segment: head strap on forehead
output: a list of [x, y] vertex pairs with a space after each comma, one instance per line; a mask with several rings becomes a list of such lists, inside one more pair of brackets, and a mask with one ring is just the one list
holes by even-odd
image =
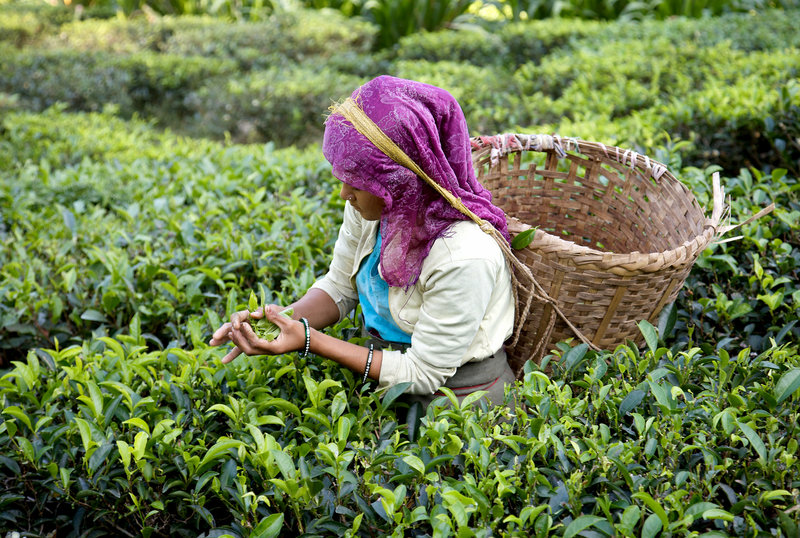
[[441, 195], [456, 209], [478, 224], [484, 232], [491, 234], [497, 233], [494, 226], [479, 217], [463, 204], [461, 200], [435, 181], [418, 165], [393, 141], [378, 127], [353, 98], [348, 98], [340, 104], [330, 107], [332, 114], [339, 114], [352, 124], [354, 128], [371, 142], [382, 152], [396, 163], [409, 169], [433, 188]]
[[380, 256], [380, 267], [384, 278], [390, 286], [408, 288], [420, 278], [423, 264], [436, 240], [452, 233], [452, 224], [470, 219], [493, 236], [498, 232], [504, 241], [509, 241], [505, 214], [491, 202], [492, 194], [478, 182], [473, 169], [468, 128], [462, 110], [453, 96], [441, 88], [413, 81], [383, 75], [368, 82], [354, 91], [349, 99], [332, 107], [326, 124], [322, 147], [323, 153], [332, 166], [332, 174], [345, 184], [381, 198], [385, 204], [381, 217], [382, 246]]

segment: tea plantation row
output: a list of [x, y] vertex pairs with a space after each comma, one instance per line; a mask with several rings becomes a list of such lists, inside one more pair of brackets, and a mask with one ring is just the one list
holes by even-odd
[[40, 110], [61, 101], [71, 110], [98, 111], [109, 105], [125, 119], [137, 114], [191, 135], [253, 142], [272, 141], [281, 146], [319, 141], [325, 109], [368, 78], [384, 73], [429, 82], [451, 90], [461, 102], [474, 132], [484, 134], [505, 131], [559, 132], [626, 146], [649, 147], [679, 138], [693, 143], [683, 151], [687, 161], [695, 165], [718, 164], [734, 175], [741, 166], [800, 168], [800, 152], [795, 141], [800, 134], [798, 74], [800, 9], [729, 15], [714, 19], [629, 22], [597, 22], [554, 20], [507, 24], [488, 31], [478, 28], [406, 36], [396, 47], [376, 54], [370, 51], [376, 28], [336, 12], [298, 11], [278, 14], [261, 23], [231, 23], [200, 17], [66, 21], [41, 9], [34, 12], [14, 4], [0, 6], [0, 91], [9, 95], [6, 101], [22, 108]]

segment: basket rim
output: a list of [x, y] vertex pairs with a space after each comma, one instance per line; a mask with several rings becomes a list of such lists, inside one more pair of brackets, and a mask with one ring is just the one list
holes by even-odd
[[[663, 251], [622, 253], [604, 251], [581, 245], [540, 229], [534, 231], [534, 237], [530, 244], [517, 252], [528, 250], [532, 252], [546, 251], [549, 257], [555, 256], [567, 260], [573, 265], [582, 269], [612, 272], [619, 276], [632, 276], [644, 273], [653, 273], [670, 267], [693, 263], [696, 258], [711, 242], [716, 235], [714, 228], [707, 218], [703, 233], [697, 235], [693, 238], [672, 249]], [[520, 224], [509, 224], [509, 231], [512, 236], [533, 227], [516, 218], [507, 216], [507, 222], [512, 219]]]
[[[662, 251], [641, 252], [637, 251], [625, 253], [603, 251], [576, 243], [540, 229], [535, 230], [533, 241], [520, 251], [540, 252], [544, 250], [549, 257], [556, 256], [581, 269], [610, 272], [619, 276], [632, 276], [644, 273], [653, 273], [661, 270], [693, 263], [699, 255], [718, 235], [720, 211], [715, 207], [711, 218], [705, 217], [702, 232], [670, 249]], [[503, 134], [490, 137], [483, 136], [471, 138], [474, 164], [477, 172], [479, 163], [484, 164], [487, 157], [492, 161], [509, 154], [532, 150], [555, 153], [559, 158], [565, 158], [568, 151], [631, 167], [650, 176], [658, 183], [665, 182], [678, 184], [705, 215], [705, 210], [700, 206], [691, 190], [682, 183], [661, 163], [639, 153], [604, 144], [555, 135], [540, 135]], [[506, 213], [510, 233], [514, 235], [533, 227]]]

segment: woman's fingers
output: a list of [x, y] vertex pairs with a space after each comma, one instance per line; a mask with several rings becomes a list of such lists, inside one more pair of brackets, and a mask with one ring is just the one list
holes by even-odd
[[231, 321], [223, 324], [213, 333], [208, 345], [218, 346], [232, 341], [236, 345], [222, 358], [222, 363], [227, 363], [232, 361], [244, 352], [247, 354], [264, 354], [263, 350], [258, 349], [254, 346], [259, 340], [248, 322], [251, 318], [258, 319], [264, 317], [264, 310], [260, 308], [252, 313], [246, 310], [236, 312], [231, 315]]
[[225, 323], [214, 332], [210, 341], [209, 340], [209, 345], [214, 346], [218, 346], [222, 344], [226, 343], [230, 341], [230, 335], [232, 327], [230, 323]]
[[242, 352], [239, 348], [235, 346], [222, 358], [221, 362], [224, 364], [232, 361], [238, 357]]
[[282, 330], [286, 327], [290, 326], [295, 321], [281, 314], [281, 312], [286, 308], [275, 304], [267, 306], [262, 317], [266, 317], [267, 320], [277, 325]]
[[238, 330], [242, 324], [248, 322], [251, 318], [256, 319], [261, 319], [263, 316], [263, 308], [260, 307], [256, 310], [252, 312], [248, 311], [249, 310], [238, 311], [232, 314], [230, 323], [234, 330]]
[[250, 315], [249, 311], [245, 310], [243, 311], [239, 311], [232, 314], [230, 319], [230, 323], [233, 330], [239, 330], [241, 324], [245, 322], [249, 319]]
[[[243, 353], [249, 355], [279, 354], [294, 351], [303, 345], [304, 339], [304, 331], [301, 323], [280, 314], [283, 308], [277, 305], [270, 305], [265, 308], [252, 312], [245, 310], [237, 312], [231, 315], [231, 321], [225, 324], [215, 331], [209, 345], [220, 345], [229, 341], [236, 345], [222, 360], [223, 364], [230, 362]], [[276, 324], [281, 331], [280, 335], [275, 340], [269, 341], [260, 339], [252, 328], [251, 319], [260, 319], [265, 318]]]

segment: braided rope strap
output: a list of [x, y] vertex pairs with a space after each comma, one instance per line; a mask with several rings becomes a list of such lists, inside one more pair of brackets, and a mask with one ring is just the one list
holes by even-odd
[[[416, 163], [375, 124], [351, 97], [341, 103], [330, 107], [331, 114], [339, 114], [352, 124], [355, 129], [364, 136], [386, 155], [394, 161], [412, 171], [446, 199], [451, 205], [480, 226], [481, 230], [493, 237], [501, 248], [512, 275], [512, 286], [516, 305], [520, 303], [521, 291], [527, 291], [527, 298], [522, 307], [515, 310], [515, 326], [513, 338], [509, 345], [514, 346], [518, 340], [524, 323], [528, 316], [532, 300], [536, 299], [551, 305], [553, 309], [582, 342], [586, 343], [591, 349], [600, 350], [584, 334], [567, 319], [555, 300], [551, 298], [534, 277], [530, 269], [515, 256], [509, 244], [498, 230], [490, 223], [480, 218], [465, 206], [462, 201], [427, 175]], [[530, 358], [538, 357], [541, 349], [548, 340], [555, 324], [555, 316], [551, 316], [546, 330]]]

